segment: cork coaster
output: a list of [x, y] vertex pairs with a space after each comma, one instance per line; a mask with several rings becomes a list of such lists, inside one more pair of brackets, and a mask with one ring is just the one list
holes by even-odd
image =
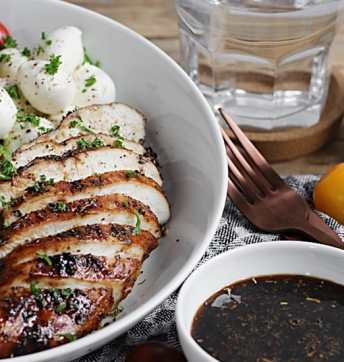
[[[269, 162], [279, 162], [291, 160], [314, 152], [328, 143], [334, 136], [338, 130], [344, 114], [344, 78], [340, 71], [334, 68], [332, 72], [327, 102], [322, 113], [321, 119], [316, 125], [306, 128], [290, 128], [281, 130], [266, 132], [249, 132], [245, 131], [246, 135], [253, 143], [266, 159]], [[229, 136], [234, 136], [230, 130], [226, 130]]]

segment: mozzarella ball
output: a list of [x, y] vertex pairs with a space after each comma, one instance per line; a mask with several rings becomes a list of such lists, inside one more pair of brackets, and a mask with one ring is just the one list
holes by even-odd
[[47, 38], [42, 40], [38, 47], [34, 50], [33, 55], [35, 59], [49, 60], [51, 55], [61, 55], [60, 59], [65, 67], [69, 72], [73, 72], [76, 68], [82, 64], [84, 60], [84, 50], [82, 42], [82, 32], [77, 27], [68, 26], [58, 29], [45, 37]]
[[16, 151], [19, 147], [37, 138], [42, 134], [52, 130], [54, 127], [52, 123], [48, 120], [42, 117], [36, 117], [37, 120], [39, 120], [39, 125], [35, 126], [29, 122], [19, 122], [20, 118], [17, 119], [9, 133], [9, 134], [4, 143], [4, 145], [8, 152], [12, 153]]
[[52, 75], [48, 74], [44, 66], [50, 62], [42, 60], [33, 60], [21, 64], [18, 70], [18, 85], [21, 91], [31, 104], [35, 108], [41, 112], [47, 114], [55, 114], [71, 105], [75, 96], [75, 84], [72, 77], [65, 69], [62, 65], [60, 65], [56, 74]]
[[[19, 49], [15, 48], [6, 48], [0, 51], [0, 77], [5, 78], [17, 79], [17, 70], [21, 63], [28, 61], [27, 57], [22, 55]], [[10, 57], [7, 61], [6, 56]]]
[[5, 139], [13, 126], [16, 120], [17, 109], [12, 99], [7, 92], [3, 87], [0, 87], [0, 138]]
[[12, 99], [17, 108], [18, 109], [26, 112], [30, 114], [33, 113], [38, 113], [30, 104], [29, 102], [24, 96], [18, 86], [16, 80], [7, 78], [0, 78], [0, 87], [7, 88], [16, 87], [19, 98], [12, 96]]
[[80, 67], [77, 71], [73, 73], [74, 80], [76, 85], [76, 91], [75, 98], [73, 103], [80, 107], [95, 104], [105, 104], [110, 103], [115, 101], [116, 91], [115, 86], [113, 81], [104, 71], [97, 67], [88, 63], [84, 64], [86, 65]]

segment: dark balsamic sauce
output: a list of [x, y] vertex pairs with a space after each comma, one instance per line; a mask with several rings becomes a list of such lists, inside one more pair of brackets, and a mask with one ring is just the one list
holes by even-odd
[[201, 307], [195, 317], [192, 329], [192, 336], [201, 347], [215, 358], [221, 361], [253, 361], [257, 362], [284, 361], [344, 361], [344, 287], [338, 284], [312, 277], [292, 275], [276, 275], [251, 278], [226, 287], [209, 298]]

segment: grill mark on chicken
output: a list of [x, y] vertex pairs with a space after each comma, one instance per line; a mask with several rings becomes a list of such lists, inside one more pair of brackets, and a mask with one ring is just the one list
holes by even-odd
[[117, 254], [124, 258], [134, 258], [144, 261], [158, 245], [158, 241], [149, 231], [141, 230], [139, 234], [134, 234], [134, 227], [111, 224], [95, 224], [77, 227], [58, 234], [35, 240], [17, 247], [4, 258], [0, 259], [0, 272], [12, 266], [38, 258], [42, 255], [50, 256], [65, 253], [80, 254], [81, 252], [86, 253], [90, 253], [97, 256], [105, 255], [112, 257]]
[[130, 196], [142, 202], [149, 207], [158, 218], [159, 222], [163, 224], [167, 222], [170, 216], [169, 204], [163, 191], [159, 185], [153, 180], [138, 173], [128, 175], [126, 171], [107, 172], [97, 176], [91, 176], [85, 179], [73, 181], [74, 182], [61, 181], [51, 184], [40, 183], [38, 188], [28, 188], [22, 196], [12, 201], [10, 209], [5, 209], [3, 217], [5, 224], [10, 224], [16, 221], [22, 216], [30, 212], [44, 208], [50, 203], [63, 202], [67, 203], [82, 198], [99, 196], [108, 194], [119, 193]]
[[48, 257], [51, 265], [43, 258], [39, 258], [26, 262], [22, 263], [15, 267], [8, 267], [2, 273], [0, 283], [0, 290], [6, 289], [14, 284], [24, 285], [33, 281], [38, 281], [42, 278], [54, 279], [55, 284], [60, 280], [64, 280], [68, 283], [70, 279], [79, 280], [94, 286], [95, 288], [100, 287], [111, 288], [118, 284], [122, 289], [124, 285], [132, 285], [132, 279], [136, 280], [139, 271], [142, 264], [141, 260], [130, 258], [121, 258], [119, 254], [111, 258], [104, 256], [95, 256], [90, 254], [82, 255], [66, 253], [56, 255]]
[[[80, 338], [98, 328], [102, 319], [110, 312], [114, 304], [111, 289], [99, 288], [85, 290], [73, 289], [40, 289], [40, 294], [36, 297], [28, 287], [16, 287], [2, 292], [0, 298], [0, 318], [2, 322], [0, 326], [0, 358], [5, 358], [27, 354], [48, 349], [69, 342], [68, 336], [73, 336]], [[67, 306], [59, 311], [63, 305]]]
[[71, 137], [82, 135], [88, 135], [91, 134], [78, 126], [73, 128], [70, 123], [74, 121], [96, 133], [103, 133], [109, 135], [113, 135], [112, 126], [120, 126], [119, 134], [126, 139], [136, 142], [142, 143], [145, 137], [145, 127], [147, 120], [143, 114], [131, 107], [123, 103], [115, 102], [110, 104], [92, 105], [81, 108], [67, 115], [56, 130], [47, 134], [42, 135], [36, 139], [20, 147], [17, 152], [21, 152], [35, 144], [42, 142], [49, 141], [61, 142]]
[[45, 208], [31, 213], [21, 218], [0, 233], [0, 257], [4, 257], [18, 245], [23, 244], [32, 240], [44, 237], [68, 230], [83, 225], [100, 223], [105, 224], [112, 223], [136, 226], [137, 222], [137, 217], [134, 212], [138, 212], [142, 229], [151, 232], [155, 237], [159, 238], [162, 234], [162, 230], [157, 218], [148, 207], [139, 201], [127, 196], [119, 194], [114, 194], [85, 199], [77, 200], [64, 205], [64, 210], [60, 212], [58, 204], [50, 204]]
[[41, 175], [45, 175], [47, 179], [72, 181], [85, 178], [95, 174], [101, 174], [105, 172], [124, 170], [131, 170], [139, 172], [152, 179], [162, 186], [162, 178], [156, 166], [148, 159], [129, 150], [104, 146], [96, 149], [78, 150], [69, 151], [62, 156], [57, 156], [53, 155], [37, 158], [32, 161], [24, 167], [18, 169], [17, 174], [9, 181], [4, 181], [0, 183], [0, 194], [8, 201], [12, 198], [20, 197], [25, 189], [34, 185], [39, 180]]
[[[85, 140], [91, 143], [96, 139], [102, 141], [104, 146], [121, 147], [127, 149], [139, 154], [146, 154], [147, 156], [151, 154], [151, 150], [146, 150], [141, 144], [112, 136], [99, 133], [97, 134], [91, 134], [72, 137], [60, 143], [55, 142], [51, 140], [35, 144], [21, 152], [17, 152], [15, 156], [12, 157], [12, 162], [16, 169], [24, 166], [36, 158], [51, 155], [61, 156], [71, 150], [80, 149], [78, 142]], [[152, 154], [152, 159], [156, 159], [156, 155]]]

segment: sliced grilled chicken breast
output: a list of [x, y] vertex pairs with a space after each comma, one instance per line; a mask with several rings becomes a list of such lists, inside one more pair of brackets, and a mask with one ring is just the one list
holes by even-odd
[[69, 151], [84, 148], [89, 148], [102, 144], [108, 146], [124, 148], [139, 154], [145, 154], [146, 150], [141, 144], [116, 137], [98, 133], [99, 134], [91, 134], [72, 137], [60, 143], [52, 141], [47, 141], [35, 144], [28, 148], [24, 151], [19, 153], [12, 157], [12, 162], [16, 169], [24, 166], [36, 158], [51, 155], [61, 156]]
[[131, 225], [150, 232], [158, 239], [162, 234], [162, 230], [157, 218], [149, 208], [141, 202], [130, 197], [119, 194], [114, 194], [85, 199], [77, 200], [66, 204], [62, 203], [49, 204], [46, 208], [31, 213], [21, 218], [0, 233], [0, 258], [4, 257], [17, 246], [24, 244], [33, 240], [45, 237], [69, 230], [70, 229], [84, 225], [114, 223], [124, 225]]
[[143, 262], [159, 242], [149, 232], [143, 231], [135, 235], [133, 227], [110, 224], [103, 225], [99, 224], [79, 227], [66, 232], [40, 239], [18, 247], [5, 258], [0, 261], [1, 278], [0, 283], [0, 320], [4, 321], [0, 326], [0, 358], [25, 354], [47, 349], [83, 336], [99, 327], [101, 322], [130, 291], [139, 274]]
[[105, 172], [121, 170], [132, 170], [141, 173], [157, 182], [161, 187], [162, 181], [159, 171], [152, 161], [145, 157], [137, 154], [132, 151], [120, 148], [114, 148], [105, 146], [100, 148], [70, 151], [62, 156], [48, 156], [35, 159], [24, 167], [18, 169], [18, 173], [9, 181], [4, 181], [0, 183], [0, 194], [8, 201], [12, 198], [20, 197], [25, 189], [35, 185], [43, 174], [47, 180], [52, 179], [56, 181], [64, 180], [69, 181], [73, 181], [85, 178], [95, 174], [101, 174]]
[[145, 137], [145, 133], [146, 117], [139, 112], [126, 104], [115, 102], [110, 104], [86, 106], [67, 115], [62, 121], [60, 125], [55, 131], [45, 134], [30, 142], [20, 147], [16, 152], [19, 153], [37, 143], [49, 141], [61, 142], [71, 137], [82, 135], [88, 135], [91, 133], [101, 133], [109, 135], [116, 133], [113, 129], [114, 125], [119, 127], [118, 133], [126, 139], [136, 142], [142, 142]]
[[4, 223], [7, 225], [16, 221], [21, 217], [31, 212], [45, 208], [50, 203], [62, 202], [67, 203], [75, 200], [110, 194], [120, 193], [131, 197], [140, 201], [151, 208], [153, 213], [157, 216], [159, 223], [163, 224], [167, 222], [170, 216], [170, 210], [167, 198], [159, 185], [152, 179], [138, 173], [133, 173], [128, 177], [127, 171], [114, 171], [95, 176], [91, 176], [84, 179], [71, 182], [61, 181], [51, 184], [39, 183], [36, 189], [32, 187], [26, 190], [24, 195], [10, 202], [12, 206], [4, 211]]
[[45, 350], [68, 342], [81, 337], [97, 329], [101, 318], [109, 313], [114, 304], [112, 289], [99, 288], [81, 289], [54, 289], [50, 287], [43, 289], [34, 288], [29, 286], [19, 286], [2, 290], [0, 298], [0, 358], [8, 358]]
[[134, 227], [128, 225], [108, 224], [93, 224], [91, 225], [85, 225], [68, 230], [67, 231], [36, 240], [32, 242], [23, 244], [17, 247], [4, 258], [0, 259], [0, 273], [8, 267], [15, 266], [41, 257], [40, 255], [50, 256], [65, 253], [80, 254], [81, 252], [98, 256], [106, 255], [111, 256], [118, 255], [122, 258], [132, 258], [140, 260], [145, 260], [149, 255], [158, 245], [158, 240], [149, 232], [141, 229], [139, 234], [134, 233]]

